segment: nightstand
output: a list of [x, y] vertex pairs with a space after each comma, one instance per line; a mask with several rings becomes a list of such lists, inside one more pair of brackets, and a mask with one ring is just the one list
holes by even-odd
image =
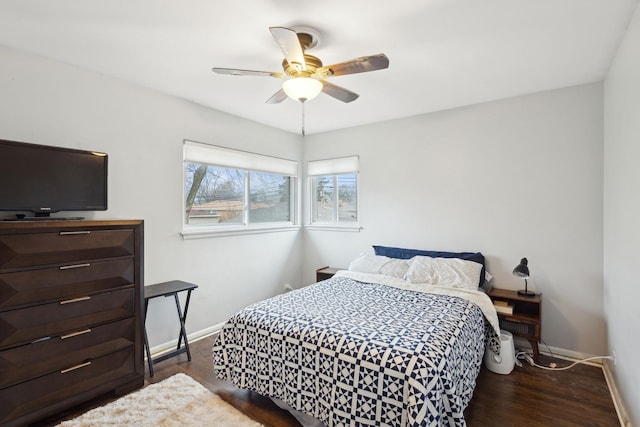
[[488, 294], [492, 301], [503, 301], [513, 306], [513, 314], [498, 313], [500, 328], [509, 331], [514, 335], [528, 340], [532, 348], [535, 361], [538, 361], [539, 355], [538, 343], [541, 338], [541, 293], [531, 297], [521, 296], [515, 291], [496, 288], [492, 288]]
[[342, 270], [338, 268], [334, 268], [327, 266], [316, 270], [316, 282], [317, 282], [331, 278], [337, 271]]

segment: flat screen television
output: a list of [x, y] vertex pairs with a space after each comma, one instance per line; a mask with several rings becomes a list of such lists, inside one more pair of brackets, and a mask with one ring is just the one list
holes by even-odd
[[[50, 213], [65, 211], [98, 211], [107, 210], [108, 155], [103, 153], [5, 140], [0, 140], [0, 211], [12, 211], [33, 212], [36, 217], [48, 217]], [[25, 215], [16, 215], [19, 219]]]

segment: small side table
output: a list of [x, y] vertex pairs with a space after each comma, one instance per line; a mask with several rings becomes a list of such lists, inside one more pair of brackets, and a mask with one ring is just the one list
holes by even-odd
[[542, 294], [536, 294], [535, 296], [529, 297], [520, 295], [515, 291], [496, 288], [492, 288], [488, 294], [492, 301], [503, 301], [513, 306], [513, 314], [498, 313], [500, 328], [509, 331], [514, 335], [528, 340], [531, 345], [535, 361], [537, 362], [539, 357], [539, 352], [538, 343], [541, 339], [541, 314]]
[[316, 282], [317, 282], [331, 278], [337, 271], [342, 270], [338, 268], [334, 268], [327, 266], [316, 270]]
[[[185, 328], [185, 324], [192, 290], [198, 287], [198, 285], [178, 280], [165, 282], [147, 286], [144, 287], [144, 295], [145, 303], [144, 308], [145, 330], [145, 350], [149, 367], [150, 377], [154, 376], [153, 364], [157, 363], [186, 352], [190, 362], [191, 356]], [[153, 359], [151, 357], [149, 343], [146, 328], [146, 318], [149, 300], [160, 296], [167, 297], [173, 296], [175, 300], [178, 316], [180, 323], [180, 333], [176, 349], [168, 353]], [[187, 295], [184, 307], [184, 312], [181, 308], [178, 293], [186, 290]], [[184, 346], [181, 345], [184, 339]]]

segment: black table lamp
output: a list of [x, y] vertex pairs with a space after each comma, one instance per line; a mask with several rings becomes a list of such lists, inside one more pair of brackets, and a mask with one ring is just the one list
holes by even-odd
[[526, 258], [522, 258], [519, 265], [514, 268], [513, 273], [514, 275], [525, 279], [525, 289], [517, 291], [519, 295], [530, 297], [536, 296], [535, 292], [528, 290], [527, 278], [531, 277], [530, 276], [528, 265], [528, 261]]

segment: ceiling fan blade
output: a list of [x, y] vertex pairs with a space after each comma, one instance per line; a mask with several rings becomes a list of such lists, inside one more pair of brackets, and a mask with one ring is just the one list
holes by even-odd
[[333, 97], [343, 102], [348, 103], [356, 100], [360, 95], [349, 90], [333, 84], [328, 82], [324, 80], [320, 80], [323, 85], [322, 91], [328, 95]]
[[340, 63], [322, 67], [316, 71], [316, 75], [320, 75], [325, 77], [330, 76], [336, 76], [352, 74], [372, 71], [389, 68], [389, 59], [383, 54], [378, 54], [361, 57]]
[[280, 103], [287, 98], [287, 95], [282, 88], [278, 91], [267, 100], [266, 103], [271, 104], [275, 104]]
[[262, 76], [269, 76], [279, 78], [285, 77], [284, 73], [278, 72], [259, 71], [251, 70], [236, 69], [224, 68], [212, 68], [212, 71], [219, 74], [223, 74], [243, 76], [243, 75]]
[[273, 37], [283, 52], [285, 58], [291, 67], [299, 71], [306, 70], [306, 65], [304, 57], [304, 52], [297, 35], [296, 31], [283, 27], [270, 27], [269, 29]]

